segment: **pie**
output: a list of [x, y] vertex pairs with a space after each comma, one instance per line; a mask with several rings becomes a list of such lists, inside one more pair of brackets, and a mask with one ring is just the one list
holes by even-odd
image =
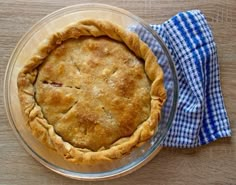
[[161, 110], [166, 98], [166, 92], [163, 83], [163, 73], [161, 68], [158, 64], [155, 56], [145, 43], [141, 41], [136, 34], [125, 30], [120, 26], [104, 20], [87, 19], [68, 26], [61, 31], [53, 34], [50, 38], [44, 40], [37, 51], [19, 73], [18, 78], [18, 93], [21, 106], [26, 122], [34, 136], [39, 139], [42, 143], [61, 154], [65, 159], [78, 164], [93, 164], [97, 162], [112, 161], [130, 153], [133, 148], [140, 146], [152, 137], [160, 120]]

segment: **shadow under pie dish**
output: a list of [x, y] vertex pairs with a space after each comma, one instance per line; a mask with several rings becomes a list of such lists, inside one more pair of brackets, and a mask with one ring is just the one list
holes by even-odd
[[136, 34], [125, 30], [119, 26], [105, 20], [91, 19], [86, 19], [78, 22], [67, 27], [63, 30], [54, 34], [49, 38], [43, 41], [43, 43], [27, 64], [23, 67], [18, 76], [18, 93], [22, 108], [27, 124], [35, 137], [48, 146], [62, 155], [65, 159], [75, 163], [84, 164], [92, 164], [98, 162], [111, 161], [131, 152], [133, 148], [141, 145], [151, 138], [154, 133], [160, 118], [162, 105], [164, 104], [166, 97], [166, 93], [163, 82], [163, 72], [158, 64], [155, 56], [145, 43], [141, 41]]

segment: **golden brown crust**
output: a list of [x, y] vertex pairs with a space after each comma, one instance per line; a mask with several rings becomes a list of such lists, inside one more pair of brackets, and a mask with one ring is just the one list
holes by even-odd
[[[94, 20], [84, 20], [69, 26], [63, 31], [55, 34], [47, 40], [45, 40], [43, 45], [24, 68], [20, 72], [18, 78], [18, 85], [19, 97], [26, 120], [34, 135], [44, 143], [60, 153], [66, 159], [73, 162], [83, 164], [88, 164], [116, 159], [129, 152], [135, 147], [149, 139], [153, 134], [160, 117], [161, 108], [166, 98], [166, 93], [163, 84], [163, 74], [151, 50], [140, 40], [136, 34], [127, 32], [120, 27], [104, 20]], [[87, 52], [91, 58], [84, 58], [78, 57]], [[114, 58], [119, 58], [118, 65], [115, 65]], [[117, 48], [117, 51], [112, 52], [111, 48]], [[95, 98], [93, 103], [91, 101], [93, 94]], [[80, 53], [73, 53], [73, 48]], [[114, 62], [110, 65], [108, 58]], [[111, 74], [117, 71], [117, 76]], [[102, 84], [97, 86], [93, 88], [94, 84]], [[96, 74], [95, 77], [87, 74]], [[99, 138], [107, 138], [99, 141]], [[143, 65], [141, 59], [144, 61], [144, 67]], [[86, 65], [82, 65], [85, 60]], [[109, 96], [109, 91], [113, 96]], [[83, 85], [87, 83], [87, 87]]]

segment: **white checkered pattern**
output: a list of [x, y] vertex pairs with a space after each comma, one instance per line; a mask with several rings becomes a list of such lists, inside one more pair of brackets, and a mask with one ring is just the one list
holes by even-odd
[[[176, 115], [173, 124], [168, 133], [168, 134], [163, 143], [164, 146], [186, 148], [196, 147], [201, 145], [206, 144], [219, 138], [232, 136], [224, 104], [220, 85], [219, 74], [219, 69], [217, 57], [216, 47], [211, 30], [203, 14], [198, 10], [193, 10], [178, 14], [161, 25], [151, 25], [151, 26], [165, 42], [171, 54], [175, 64], [179, 83], [179, 98]], [[146, 33], [139, 30], [139, 36], [146, 42], [150, 43], [149, 45], [158, 58], [159, 65], [162, 65], [162, 60], [160, 52], [160, 48]], [[168, 88], [168, 84], [164, 85]]]

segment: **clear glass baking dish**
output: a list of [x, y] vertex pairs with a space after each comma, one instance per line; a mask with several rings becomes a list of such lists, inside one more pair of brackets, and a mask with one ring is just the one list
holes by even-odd
[[[166, 46], [158, 35], [151, 28], [147, 23], [140, 18], [125, 10], [119, 8], [101, 4], [80, 4], [61, 9], [52, 13], [41, 20], [32, 27], [21, 39], [17, 45], [11, 56], [6, 70], [4, 82], [4, 96], [5, 106], [10, 125], [15, 132], [17, 137], [24, 147], [35, 159], [48, 168], [60, 174], [74, 179], [87, 180], [101, 180], [113, 178], [128, 174], [141, 167], [153, 158], [161, 150], [161, 144], [167, 133], [172, 123], [175, 113], [178, 95], [178, 86], [175, 68], [171, 57]], [[161, 66], [164, 72], [165, 84], [167, 91], [167, 100], [162, 110], [162, 117], [155, 135], [146, 143], [142, 147], [134, 149], [132, 153], [121, 159], [115, 161], [108, 165], [104, 164], [89, 166], [84, 166], [76, 165], [66, 161], [56, 153], [46, 147], [34, 138], [26, 126], [21, 110], [17, 92], [17, 76], [20, 70], [26, 63], [36, 50], [40, 42], [53, 33], [70, 24], [86, 18], [104, 19], [115, 23], [130, 31], [136, 32], [144, 42], [148, 44], [158, 58], [158, 62]]]

